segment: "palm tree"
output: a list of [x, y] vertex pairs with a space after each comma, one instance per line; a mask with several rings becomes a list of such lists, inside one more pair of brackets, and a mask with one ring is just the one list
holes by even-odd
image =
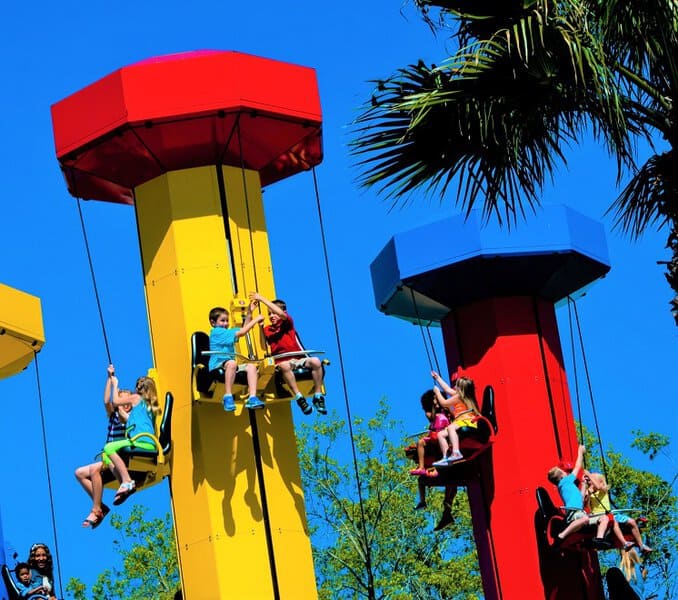
[[[630, 172], [631, 179], [610, 208], [618, 228], [636, 238], [648, 227], [668, 228], [672, 260], [667, 263], [667, 280], [678, 294], [678, 121], [673, 101], [678, 95], [678, 8], [675, 0], [645, 0], [631, 3], [625, 0], [413, 0], [431, 27], [443, 27], [454, 21], [459, 49], [440, 66], [418, 63], [407, 66], [386, 80], [378, 81], [373, 96], [355, 122], [352, 152], [357, 156], [362, 186], [374, 186], [395, 204], [408, 201], [414, 189], [444, 195], [451, 184], [456, 186], [456, 203], [467, 213], [480, 199], [485, 216], [510, 222], [539, 206], [541, 191], [558, 166], [566, 163], [565, 150], [590, 133], [607, 148], [617, 165], [618, 183]], [[640, 168], [635, 164], [634, 143], [640, 137], [647, 139], [655, 153]], [[670, 302], [678, 325], [678, 295]]]

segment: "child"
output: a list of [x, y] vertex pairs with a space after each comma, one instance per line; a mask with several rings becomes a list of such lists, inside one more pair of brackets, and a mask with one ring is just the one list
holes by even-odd
[[417, 444], [418, 467], [410, 471], [410, 474], [415, 476], [428, 475], [424, 464], [426, 447], [432, 442], [436, 444], [439, 432], [447, 428], [450, 423], [449, 419], [445, 411], [440, 405], [433, 390], [427, 390], [421, 397], [421, 405], [430, 423], [428, 435], [420, 438]]
[[[109, 507], [102, 502], [103, 490], [102, 472], [105, 466], [102, 460], [80, 467], [75, 470], [75, 475], [79, 482], [93, 501], [92, 509], [90, 515], [83, 521], [82, 526], [94, 529], [99, 526], [105, 517], [110, 511]], [[117, 409], [113, 404], [112, 394], [113, 390], [113, 366], [109, 365], [107, 372], [107, 378], [104, 393], [104, 405], [109, 419], [106, 443], [119, 440], [125, 439], [125, 426], [132, 404], [126, 404]], [[119, 394], [129, 394], [128, 390], [120, 390]]]
[[[263, 321], [261, 314], [252, 320], [252, 311], [255, 305], [251, 303], [244, 323], [242, 327], [229, 328], [229, 313], [225, 308], [217, 307], [211, 309], [209, 315], [209, 321], [212, 328], [210, 332], [210, 350], [220, 352], [210, 356], [209, 369], [213, 370], [223, 366], [225, 374], [225, 393], [223, 397], [223, 406], [225, 411], [233, 412], [236, 408], [232, 393], [232, 389], [238, 366], [234, 357], [235, 351], [234, 345], [236, 340], [243, 336], [257, 324]], [[264, 402], [259, 399], [256, 394], [257, 382], [257, 366], [253, 363], [247, 363], [245, 367], [247, 375], [249, 397], [245, 404], [247, 409], [259, 409], [265, 406]], [[232, 357], [224, 359], [228, 354]]]
[[603, 474], [599, 473], [590, 473], [584, 470], [584, 479], [589, 485], [589, 502], [592, 513], [603, 513], [614, 517], [611, 519], [616, 537], [622, 542], [623, 549], [629, 550], [634, 544], [626, 541], [618, 524], [624, 523], [628, 524], [635, 542], [642, 553], [648, 553], [653, 550], [643, 543], [638, 526], [635, 520], [624, 513], [612, 513], [609, 495], [609, 487]]
[[601, 518], [597, 516], [590, 517], [584, 510], [584, 500], [587, 490], [585, 485], [580, 490], [576, 482], [576, 474], [582, 469], [585, 447], [580, 444], [576, 461], [572, 472], [568, 474], [558, 466], [552, 467], [547, 475], [549, 481], [557, 486], [561, 499], [566, 508], [567, 514], [566, 519], [567, 527], [558, 534], [554, 541], [557, 546], [569, 535], [579, 530], [586, 525], [598, 523], [597, 541], [600, 546], [601, 539], [609, 524], [609, 520], [605, 514]]
[[22, 599], [35, 600], [38, 598], [47, 598], [45, 589], [42, 584], [42, 578], [39, 579], [39, 583], [36, 585], [31, 585], [32, 577], [30, 566], [24, 562], [19, 562], [15, 568], [15, 572], [18, 582], [17, 580], [16, 586]]
[[[102, 454], [102, 460], [107, 466], [112, 463], [114, 473], [121, 484], [112, 503], [118, 505], [125, 501], [129, 496], [136, 491], [136, 484], [131, 478], [124, 462], [117, 452], [122, 448], [134, 446], [142, 449], [151, 450], [157, 449], [153, 438], [142, 434], [155, 435], [154, 417], [159, 415], [161, 411], [157, 398], [156, 386], [152, 378], [146, 377], [139, 377], [133, 394], [118, 391], [118, 380], [111, 365], [110, 370], [113, 389], [112, 402], [117, 408], [130, 403], [132, 407], [127, 420], [126, 439], [109, 442], [105, 445]], [[141, 435], [132, 442], [131, 438]]]
[[[269, 309], [271, 324], [263, 328], [265, 338], [270, 347], [273, 356], [290, 352], [303, 352], [296, 333], [292, 317], [288, 314], [285, 302], [278, 299], [270, 301], [256, 292], [251, 292], [249, 296], [253, 303], [261, 302]], [[276, 364], [280, 371], [285, 382], [290, 388], [299, 407], [305, 415], [311, 414], [313, 409], [299, 391], [294, 374], [295, 369], [302, 367], [310, 369], [314, 385], [314, 392], [312, 403], [320, 414], [325, 415], [327, 411], [323, 391], [323, 371], [321, 362], [317, 357], [299, 356], [300, 357], [276, 359]]]
[[53, 563], [51, 554], [48, 547], [44, 544], [40, 543], [35, 543], [30, 547], [28, 563], [32, 572], [30, 587], [42, 586], [42, 597], [46, 597], [50, 600], [57, 600], [54, 592]]
[[448, 397], [444, 397], [438, 387], [434, 386], [433, 390], [440, 405], [448, 409], [452, 415], [452, 423], [444, 430], [438, 433], [438, 440], [443, 458], [433, 463], [434, 466], [447, 466], [454, 462], [464, 458], [460, 451], [457, 430], [462, 427], [477, 428], [476, 416], [480, 415], [475, 395], [475, 386], [473, 381], [466, 377], [460, 377], [456, 380], [454, 389], [434, 371], [430, 371], [434, 381], [445, 393]]

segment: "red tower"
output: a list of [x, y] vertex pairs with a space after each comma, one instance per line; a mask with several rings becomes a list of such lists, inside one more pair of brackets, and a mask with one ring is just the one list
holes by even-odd
[[508, 233], [492, 225], [483, 226], [482, 216], [474, 211], [467, 219], [456, 217], [394, 236], [371, 266], [377, 307], [384, 313], [413, 320], [436, 321], [441, 324], [449, 373], [462, 371], [482, 388], [490, 384], [494, 389], [498, 433], [491, 449], [476, 459], [472, 477], [465, 476], [486, 599], [543, 598], [565, 600], [579, 598], [592, 600], [604, 597], [595, 552], [558, 552], [547, 547], [538, 523], [536, 488], [547, 487], [556, 505], [561, 504], [556, 490], [545, 480], [548, 469], [562, 460], [575, 461], [577, 440], [555, 314], [555, 303], [605, 274], [609, 269], [603, 226], [567, 208], [550, 205], [533, 220]]

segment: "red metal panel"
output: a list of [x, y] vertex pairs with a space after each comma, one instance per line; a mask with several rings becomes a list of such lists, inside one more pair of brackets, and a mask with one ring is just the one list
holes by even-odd
[[[476, 541], [483, 573], [483, 584], [487, 600], [518, 598], [600, 598], [600, 582], [594, 556], [563, 561], [559, 555], [540, 551], [535, 524], [536, 505], [535, 494], [537, 486], [553, 487], [546, 480], [546, 471], [562, 458], [573, 460], [576, 444], [553, 306], [549, 303], [528, 297], [515, 297], [480, 301], [457, 310], [442, 323], [449, 369], [452, 373], [459, 368], [476, 382], [479, 395], [486, 384], [494, 387], [499, 431], [489, 456], [483, 460], [482, 478], [478, 484], [469, 486]], [[564, 452], [558, 451], [556, 431]]]
[[71, 193], [75, 196], [129, 203], [133, 188], [167, 171], [216, 164], [239, 166], [259, 171], [263, 186], [319, 164], [322, 159], [320, 102], [314, 69], [234, 52], [200, 51], [161, 57], [126, 66], [52, 106], [56, 150]]

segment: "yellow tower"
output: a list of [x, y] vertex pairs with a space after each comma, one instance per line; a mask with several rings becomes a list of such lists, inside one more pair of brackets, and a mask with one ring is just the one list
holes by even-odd
[[258, 334], [241, 341], [239, 352], [259, 361], [258, 395], [268, 404], [260, 411], [223, 412], [220, 391], [200, 392], [196, 383], [194, 333], [209, 330], [208, 313], [213, 306], [229, 307], [238, 325], [250, 291], [257, 290], [269, 298], [276, 295], [260, 187], [321, 162], [320, 108], [313, 70], [232, 52], [197, 52], [153, 59], [121, 69], [52, 106], [57, 153], [71, 193], [80, 197], [135, 204], [140, 241], [152, 348], [161, 398], [168, 390], [174, 397], [170, 483], [184, 598], [191, 600], [224, 598], [243, 599], [311, 599], [317, 596], [290, 405], [278, 397], [273, 364]]

